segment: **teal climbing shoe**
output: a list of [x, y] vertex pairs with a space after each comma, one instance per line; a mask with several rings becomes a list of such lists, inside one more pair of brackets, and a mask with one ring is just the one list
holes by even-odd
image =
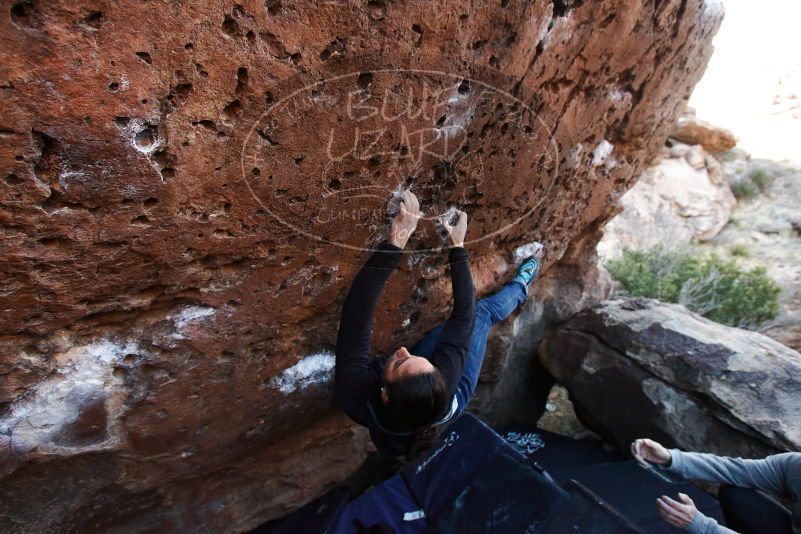
[[521, 264], [518, 268], [516, 276], [513, 280], [522, 284], [525, 288], [527, 295], [529, 290], [529, 289], [537, 275], [540, 267], [540, 263], [537, 257], [533, 256], [528, 256]]

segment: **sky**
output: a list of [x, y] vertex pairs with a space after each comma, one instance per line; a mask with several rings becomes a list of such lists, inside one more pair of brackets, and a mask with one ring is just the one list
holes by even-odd
[[724, 0], [725, 18], [714, 41], [715, 50], [703, 78], [696, 87], [690, 99], [690, 106], [695, 108], [698, 118], [729, 129], [739, 138], [738, 146], [749, 152], [753, 157], [788, 161], [801, 164], [801, 0]]

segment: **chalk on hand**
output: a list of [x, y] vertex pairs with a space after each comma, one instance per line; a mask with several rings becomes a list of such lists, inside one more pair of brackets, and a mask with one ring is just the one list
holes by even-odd
[[448, 232], [445, 226], [445, 221], [451, 226], [455, 226], [458, 222], [458, 212], [457, 207], [451, 206], [442, 214], [435, 219], [435, 226], [438, 232], [443, 238], [448, 236]]
[[402, 193], [407, 190], [401, 186], [393, 192], [388, 204], [387, 209], [388, 214], [390, 218], [394, 218], [400, 211], [400, 205], [402, 198]]

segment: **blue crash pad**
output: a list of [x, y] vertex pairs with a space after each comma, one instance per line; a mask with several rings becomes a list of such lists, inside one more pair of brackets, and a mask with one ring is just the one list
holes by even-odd
[[420, 532], [554, 532], [552, 529], [615, 534], [638, 532], [629, 525], [621, 523], [618, 518], [581, 494], [561, 489], [550, 476], [483, 423], [470, 414], [463, 414], [443, 434], [438, 444], [421, 460], [403, 468], [400, 473], [351, 502], [334, 517], [327, 530], [334, 533], [377, 532], [415, 533]]

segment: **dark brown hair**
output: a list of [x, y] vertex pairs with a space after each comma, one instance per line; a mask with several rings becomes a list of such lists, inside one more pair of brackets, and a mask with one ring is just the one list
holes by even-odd
[[445, 380], [440, 371], [436, 367], [433, 371], [420, 373], [405, 377], [401, 380], [384, 383], [388, 397], [387, 411], [397, 430], [409, 432], [430, 425], [443, 416], [448, 407], [447, 388]]

